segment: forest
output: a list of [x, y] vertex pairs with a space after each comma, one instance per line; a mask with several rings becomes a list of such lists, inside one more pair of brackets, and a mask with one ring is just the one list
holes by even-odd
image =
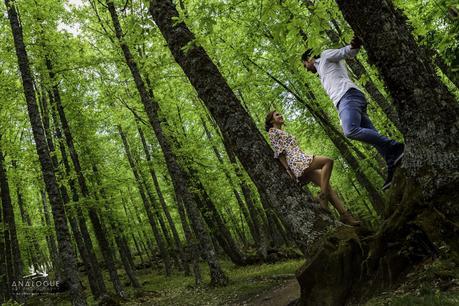
[[0, 305], [267, 305], [276, 306], [327, 305], [459, 305], [459, 2], [452, 0], [2, 0], [0, 24]]

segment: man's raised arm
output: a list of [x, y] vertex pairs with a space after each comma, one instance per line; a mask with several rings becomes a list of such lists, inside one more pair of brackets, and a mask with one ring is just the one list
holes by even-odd
[[342, 48], [326, 50], [321, 57], [325, 57], [329, 60], [334, 61], [339, 61], [343, 59], [352, 58], [357, 54], [360, 49], [362, 42], [358, 37], [354, 37], [351, 41], [350, 45], [348, 45]]

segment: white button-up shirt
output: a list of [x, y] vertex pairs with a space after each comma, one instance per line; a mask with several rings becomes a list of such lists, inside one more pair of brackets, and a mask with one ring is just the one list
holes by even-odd
[[345, 58], [353, 58], [360, 49], [352, 49], [350, 45], [349, 45], [339, 49], [329, 49], [322, 52], [320, 58], [316, 59], [314, 64], [323, 86], [325, 90], [334, 103], [335, 107], [346, 92], [351, 88], [359, 89], [349, 78], [345, 62]]

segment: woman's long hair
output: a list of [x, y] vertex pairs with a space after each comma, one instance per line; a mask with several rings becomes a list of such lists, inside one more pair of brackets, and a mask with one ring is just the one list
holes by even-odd
[[272, 122], [271, 122], [273, 118], [273, 116], [276, 111], [274, 110], [270, 112], [266, 115], [265, 122], [265, 130], [268, 132], [273, 126]]

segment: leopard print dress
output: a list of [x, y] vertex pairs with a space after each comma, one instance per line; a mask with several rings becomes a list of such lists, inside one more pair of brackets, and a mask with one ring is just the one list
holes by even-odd
[[296, 139], [285, 131], [275, 128], [271, 128], [268, 133], [270, 141], [274, 151], [274, 158], [278, 158], [280, 154], [285, 154], [286, 160], [289, 167], [297, 179], [302, 176], [304, 170], [309, 167], [314, 157], [313, 155], [308, 155], [303, 152], [298, 145]]

